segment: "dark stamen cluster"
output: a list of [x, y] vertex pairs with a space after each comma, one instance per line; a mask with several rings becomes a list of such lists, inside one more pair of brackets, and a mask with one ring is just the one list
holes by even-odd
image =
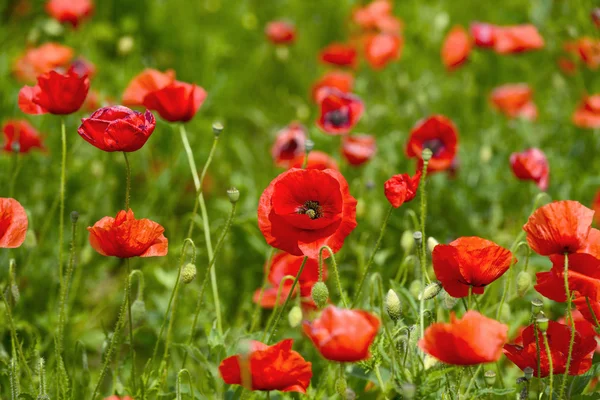
[[297, 211], [298, 214], [303, 214], [308, 215], [310, 219], [317, 219], [323, 216], [322, 206], [320, 206], [318, 201], [309, 200], [304, 203], [303, 206], [299, 207]]

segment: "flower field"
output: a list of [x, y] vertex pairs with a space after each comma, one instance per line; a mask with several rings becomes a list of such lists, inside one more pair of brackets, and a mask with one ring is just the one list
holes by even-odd
[[0, 3], [0, 125], [0, 399], [72, 400], [311, 399], [600, 399], [600, 158], [600, 5], [591, 0], [507, 0], [502, 2], [390, 0], [257, 1], [247, 0], [5, 0]]

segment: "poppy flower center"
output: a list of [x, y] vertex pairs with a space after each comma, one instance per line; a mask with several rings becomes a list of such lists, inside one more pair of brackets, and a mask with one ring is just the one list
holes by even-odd
[[297, 214], [304, 214], [308, 216], [311, 220], [317, 219], [323, 216], [323, 211], [318, 201], [309, 200], [305, 202], [302, 206], [297, 209]]
[[281, 151], [283, 153], [295, 153], [298, 147], [299, 147], [298, 142], [294, 139], [288, 141], [282, 146]]
[[326, 121], [335, 127], [340, 127], [344, 126], [348, 124], [350, 118], [348, 109], [336, 109], [338, 110], [333, 110], [327, 113], [325, 117]]
[[438, 155], [445, 147], [444, 143], [439, 139], [429, 139], [431, 140], [424, 141], [423, 144], [423, 149], [427, 148], [431, 150], [434, 157]]

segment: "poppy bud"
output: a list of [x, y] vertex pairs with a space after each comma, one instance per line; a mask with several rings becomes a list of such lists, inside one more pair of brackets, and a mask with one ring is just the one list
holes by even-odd
[[316, 282], [312, 288], [311, 292], [311, 296], [318, 308], [324, 308], [328, 301], [329, 293], [327, 286], [324, 282]]
[[533, 377], [533, 375], [534, 371], [532, 367], [527, 367], [522, 371], [524, 372], [524, 376], [527, 380], [531, 380]]
[[345, 378], [343, 376], [337, 379], [336, 378], [335, 387], [336, 393], [343, 399], [347, 398], [346, 397], [346, 393], [347, 385]]
[[400, 300], [395, 292], [391, 288], [387, 294], [385, 299], [385, 303], [386, 311], [391, 319], [396, 323], [400, 318], [402, 309]]
[[306, 153], [308, 153], [314, 149], [315, 143], [310, 139], [306, 139], [304, 144]]
[[124, 56], [130, 54], [133, 49], [135, 44], [134, 40], [131, 36], [127, 35], [120, 38], [117, 43], [117, 51], [119, 55]]
[[422, 150], [422, 158], [424, 162], [426, 162], [430, 160], [433, 154], [431, 150], [432, 149], [426, 148]]
[[510, 320], [511, 315], [511, 311], [510, 307], [507, 303], [503, 303], [500, 312], [500, 320], [506, 322]]
[[431, 237], [430, 236], [427, 240], [427, 246], [429, 251], [432, 252], [433, 252], [433, 250], [439, 243], [435, 238]]
[[451, 296], [445, 291], [444, 290], [443, 297], [444, 303], [444, 307], [449, 310], [450, 310], [455, 306], [458, 301], [458, 299]]
[[548, 318], [544, 317], [539, 317], [536, 319], [536, 323], [539, 329], [544, 333], [546, 332], [548, 328], [549, 322]]
[[426, 286], [418, 298], [420, 301], [423, 297], [424, 300], [428, 300], [432, 299], [438, 295], [442, 288], [441, 284], [439, 282], [435, 281]]
[[13, 300], [15, 304], [19, 301], [20, 297], [20, 292], [18, 286], [19, 285], [13, 284], [11, 286], [11, 295]]
[[420, 281], [419, 280], [415, 280], [410, 284], [409, 288], [409, 292], [414, 296], [412, 297], [418, 298], [420, 295], [422, 289], [422, 285]]
[[79, 213], [76, 211], [72, 211], [70, 215], [70, 218], [72, 223], [76, 223], [77, 222], [79, 217]]
[[214, 136], [218, 137], [220, 135], [224, 128], [223, 125], [219, 122], [214, 122], [212, 126]]
[[407, 230], [405, 231], [404, 231], [401, 237], [400, 243], [405, 253], [410, 253], [414, 247], [413, 231]]
[[401, 390], [402, 394], [405, 399], [410, 400], [415, 398], [416, 391], [416, 387], [414, 384], [410, 383], [406, 383], [401, 386]]
[[435, 358], [429, 355], [426, 355], [423, 361], [424, 369], [427, 370], [431, 368], [436, 366], [438, 364], [438, 360]]
[[419, 231], [417, 231], [413, 233], [413, 237], [414, 241], [418, 248], [421, 246], [422, 240], [422, 233]]
[[183, 283], [188, 284], [192, 282], [195, 278], [197, 274], [197, 269], [195, 265], [191, 263], [187, 263], [184, 267], [181, 274], [181, 278]]
[[495, 384], [496, 378], [496, 372], [492, 370], [487, 370], [484, 375], [484, 379], [487, 385], [491, 387], [492, 386]]
[[138, 325], [142, 323], [146, 317], [146, 303], [144, 303], [144, 300], [136, 299], [131, 306], [131, 319], [133, 319], [133, 324]]
[[290, 327], [295, 328], [295, 327], [299, 326], [302, 321], [303, 317], [302, 309], [298, 306], [293, 306], [288, 315], [288, 319], [290, 326]]
[[239, 200], [240, 194], [238, 189], [234, 188], [231, 188], [227, 190], [227, 194], [231, 203], [234, 204]]
[[524, 296], [531, 286], [531, 282], [532, 282], [531, 276], [528, 272], [524, 271], [522, 271], [518, 274], [517, 279], [517, 292], [520, 297]]
[[534, 315], [538, 314], [541, 310], [543, 306], [543, 303], [541, 299], [537, 298], [531, 301], [532, 309], [532, 314]]

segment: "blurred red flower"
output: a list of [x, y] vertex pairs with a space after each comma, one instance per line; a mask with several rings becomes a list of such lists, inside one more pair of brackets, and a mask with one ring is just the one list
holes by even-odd
[[[585, 297], [579, 297], [575, 299], [574, 298], [573, 303], [577, 309], [581, 318], [587, 320], [594, 328], [599, 320], [600, 322], [600, 302], [591, 300], [589, 300], [591, 308], [588, 305], [588, 303]], [[578, 317], [573, 311], [573, 315], [576, 322], [578, 321]], [[600, 349], [600, 341], [598, 345]]]
[[78, 130], [79, 135], [89, 143], [101, 150], [109, 152], [119, 151], [128, 152], [132, 152], [141, 148], [146, 142], [154, 130], [156, 122], [154, 117], [150, 111], [143, 113], [135, 111], [123, 106], [112, 106], [102, 108], [96, 111], [88, 118], [82, 119], [82, 123]]
[[313, 86], [312, 91], [312, 97], [315, 102], [319, 103], [321, 98], [328, 91], [324, 91], [321, 89], [329, 87], [337, 89], [342, 92], [347, 93], [352, 91], [354, 82], [354, 78], [351, 73], [343, 71], [334, 71], [336, 70], [325, 73]]
[[305, 142], [307, 135], [306, 128], [301, 124], [297, 122], [293, 122], [277, 133], [277, 137], [272, 147], [271, 153], [277, 167], [289, 167], [291, 162], [300, 156], [303, 156], [305, 151]]
[[491, 241], [478, 237], [460, 237], [447, 245], [441, 244], [435, 246], [432, 255], [433, 267], [437, 278], [450, 296], [457, 298], [466, 297], [469, 292], [469, 286], [473, 287], [472, 292], [476, 294], [483, 294], [485, 286], [493, 282], [505, 273], [511, 265], [512, 253], [508, 250]]
[[588, 37], [584, 37], [574, 41], [565, 43], [564, 48], [566, 52], [573, 55], [581, 60], [589, 69], [596, 70], [600, 65], [600, 40], [595, 39]]
[[416, 196], [421, 178], [421, 172], [419, 169], [412, 178], [407, 174], [399, 174], [393, 176], [384, 183], [384, 192], [387, 199], [394, 208], [397, 208], [406, 202], [412, 201]]
[[296, 38], [296, 30], [294, 25], [288, 22], [284, 21], [272, 21], [267, 24], [265, 29], [265, 33], [269, 41], [275, 44], [290, 44], [294, 42]]
[[600, 225], [600, 190], [598, 190], [595, 195], [594, 198], [593, 202], [591, 206], [592, 210], [594, 210], [595, 214], [594, 215], [594, 220], [597, 225]]
[[519, 179], [524, 180], [529, 180], [534, 181], [539, 188], [543, 191], [547, 190], [549, 181], [549, 165], [545, 155], [540, 149], [535, 148], [531, 148], [518, 153], [512, 153], [510, 157], [510, 163], [513, 174]]
[[326, 47], [321, 51], [319, 56], [321, 61], [325, 63], [340, 66], [344, 66], [355, 67], [357, 60], [357, 52], [354, 46], [349, 44], [337, 43], [332, 43]]
[[377, 150], [376, 141], [374, 136], [366, 134], [356, 134], [354, 135], [347, 135], [342, 138], [342, 153], [344, 157], [348, 162], [350, 164], [354, 166], [359, 166], [369, 161], [375, 154]]
[[156, 90], [149, 93], [144, 97], [143, 103], [148, 109], [157, 111], [162, 118], [170, 122], [186, 122], [192, 119], [207, 97], [207, 93], [203, 88], [196, 85], [178, 81], [174, 81], [161, 89]]
[[[588, 297], [593, 301], [600, 301], [600, 261], [594, 255], [583, 253], [576, 253], [568, 256], [568, 276], [569, 290], [581, 296]], [[534, 288], [542, 295], [552, 300], [559, 302], [567, 302], [564, 284], [564, 255], [555, 254], [550, 256], [553, 265], [551, 270], [546, 272], [539, 272], [536, 274], [537, 282]]]
[[362, 7], [358, 7], [353, 10], [352, 17], [353, 21], [363, 29], [376, 29], [378, 28], [377, 24], [380, 19], [385, 18], [391, 15], [393, 7], [393, 5], [390, 0], [375, 0], [370, 3]]
[[162, 89], [175, 81], [175, 72], [172, 70], [168, 70], [163, 73], [163, 72], [153, 69], [145, 69], [131, 80], [124, 92], [122, 100], [124, 105], [129, 106], [143, 106], [145, 96], [151, 92], [152, 92]]
[[469, 35], [464, 27], [457, 25], [452, 28], [447, 35], [442, 46], [441, 53], [442, 62], [448, 70], [454, 70], [466, 62], [471, 51], [472, 41]]
[[473, 39], [475, 46], [482, 48], [490, 48], [494, 47], [495, 40], [495, 36], [494, 34], [496, 26], [488, 23], [475, 22], [470, 25], [470, 33]]
[[429, 148], [432, 152], [432, 156], [428, 164], [428, 171], [432, 172], [445, 170], [451, 167], [457, 151], [458, 143], [458, 134], [457, 129], [452, 121], [443, 115], [434, 115], [426, 119], [418, 121], [411, 131], [409, 140], [406, 146], [406, 153], [408, 157], [419, 159], [419, 170], [422, 165], [422, 152], [425, 148]]
[[49, 0], [46, 4], [46, 10], [51, 17], [62, 23], [69, 23], [76, 28], [82, 20], [90, 16], [94, 10], [94, 6], [91, 0]]
[[516, 84], [508, 84], [497, 87], [492, 91], [490, 98], [492, 104], [494, 108], [509, 117], [514, 118], [520, 117], [527, 120], [533, 121], [537, 119], [537, 108], [532, 99], [532, 90], [527, 84], [521, 83]]
[[17, 59], [13, 67], [13, 71], [17, 79], [24, 82], [34, 82], [38, 76], [60, 67], [65, 67], [73, 57], [74, 52], [72, 48], [55, 43], [46, 43], [36, 48], [31, 48], [25, 51], [23, 55]]
[[91, 80], [96, 73], [96, 68], [94, 64], [88, 60], [82, 57], [79, 57], [72, 62], [71, 67], [74, 71], [76, 73], [80, 76], [88, 76]]
[[[337, 162], [331, 156], [326, 153], [319, 151], [311, 151], [309, 154], [306, 169], [316, 169], [320, 170], [331, 169], [338, 171], [339, 169]], [[290, 168], [302, 168], [305, 158], [305, 153], [299, 155], [294, 159], [290, 163]]]
[[[572, 314], [576, 331], [583, 337], [595, 337], [597, 344], [595, 352], [600, 354], [600, 334], [595, 331], [596, 324], [590, 311], [587, 305], [585, 297], [579, 297], [572, 302], [577, 308], [577, 310], [572, 310]], [[596, 307], [595, 314], [600, 315], [600, 303], [591, 300], [592, 310]], [[570, 328], [571, 324], [567, 316], [559, 318], [558, 322], [562, 324], [567, 324]], [[585, 311], [585, 316], [583, 313]]]
[[25, 120], [9, 120], [4, 125], [2, 129], [5, 139], [4, 145], [3, 149], [7, 152], [15, 152], [13, 146], [18, 145], [18, 152], [22, 153], [26, 153], [35, 148], [43, 149], [44, 151], [45, 147], [39, 134], [36, 129]]
[[[311, 169], [304, 170], [292, 168], [276, 177], [265, 190], [260, 199], [258, 209], [258, 225], [267, 242], [272, 246], [296, 256], [304, 255], [317, 260], [319, 251], [323, 245], [327, 245], [335, 252], [340, 250], [346, 237], [356, 226], [356, 199], [350, 195], [348, 185], [344, 177], [337, 171], [330, 169], [323, 170]], [[330, 254], [325, 252], [324, 258]]]
[[369, 347], [375, 338], [379, 329], [380, 322], [376, 316], [368, 312], [360, 310], [341, 309], [334, 306], [327, 306], [319, 317], [311, 322], [303, 321], [303, 331], [311, 340], [321, 355], [328, 360], [340, 362], [356, 362], [370, 358]]
[[[523, 370], [528, 367], [534, 369], [534, 376], [538, 376], [538, 351], [540, 355], [540, 367], [539, 376], [543, 378], [549, 375], [549, 358], [542, 343], [544, 343], [542, 333], [538, 332], [537, 342], [541, 344], [539, 350], [536, 345], [534, 325], [530, 325], [523, 330], [520, 341], [523, 345], [506, 344], [503, 351], [507, 358]], [[569, 348], [571, 333], [570, 327], [554, 321], [549, 321], [548, 329], [546, 333], [550, 349], [550, 353], [553, 364], [553, 374], [564, 374], [566, 370], [566, 364]], [[569, 375], [581, 375], [590, 369], [592, 361], [593, 353], [596, 347], [596, 342], [593, 336], [589, 337], [582, 336], [579, 332], [575, 332], [575, 338], [569, 371]]]
[[572, 118], [574, 124], [581, 128], [595, 129], [600, 128], [600, 94], [589, 96], [585, 96], [578, 107], [575, 111]]
[[597, 7], [593, 9], [592, 10], [590, 14], [591, 14], [591, 18], [594, 23], [596, 26], [596, 27], [600, 28], [600, 8], [598, 7]]
[[[306, 389], [310, 384], [310, 380], [312, 376], [312, 364], [308, 362], [298, 353], [292, 350], [293, 340], [287, 339], [270, 346], [257, 341], [252, 341], [248, 355], [234, 355], [223, 360], [219, 366], [219, 371], [226, 384], [251, 385], [252, 390], [292, 392], [306, 393]], [[245, 382], [245, 374], [241, 369], [247, 369], [249, 382]]]
[[86, 76], [80, 76], [71, 68], [64, 75], [53, 71], [40, 75], [37, 79], [37, 85], [33, 87], [29, 86], [25, 86], [20, 90], [18, 100], [19, 108], [24, 112], [28, 114], [41, 114], [48, 113], [62, 115], [74, 113], [80, 109], [88, 93], [89, 87], [89, 78]]
[[418, 346], [426, 353], [438, 359], [444, 363], [452, 365], [473, 365], [497, 361], [502, 356], [502, 346], [506, 343], [508, 330], [507, 326], [495, 320], [486, 317], [475, 311], [468, 311], [458, 320], [452, 311], [450, 318], [450, 323], [434, 323], [425, 330], [423, 338], [419, 340]]
[[493, 42], [494, 50], [500, 54], [506, 54], [517, 53], [540, 49], [544, 47], [544, 40], [534, 25], [528, 24], [523, 25], [505, 26], [496, 26], [493, 30]]
[[320, 92], [320, 98], [319, 102], [320, 110], [320, 116], [316, 123], [324, 132], [333, 135], [346, 134], [357, 124], [364, 111], [364, 105], [359, 97], [350, 93], [344, 93], [334, 88], [323, 88]]
[[399, 34], [383, 32], [385, 33], [370, 34], [365, 37], [365, 58], [371, 67], [377, 70], [384, 68], [389, 63], [400, 58], [403, 45], [403, 39]]
[[24, 241], [27, 233], [28, 225], [28, 219], [25, 210], [19, 202], [12, 198], [0, 198], [0, 248], [18, 248]]
[[108, 217], [104, 217], [92, 226], [87, 228], [90, 233], [89, 240], [92, 247], [100, 254], [106, 256], [113, 256], [123, 258], [165, 256], [168, 251], [168, 239], [163, 235], [164, 229], [161, 225], [148, 219], [135, 220], [133, 211], [131, 209], [127, 211], [119, 211], [116, 218]]

